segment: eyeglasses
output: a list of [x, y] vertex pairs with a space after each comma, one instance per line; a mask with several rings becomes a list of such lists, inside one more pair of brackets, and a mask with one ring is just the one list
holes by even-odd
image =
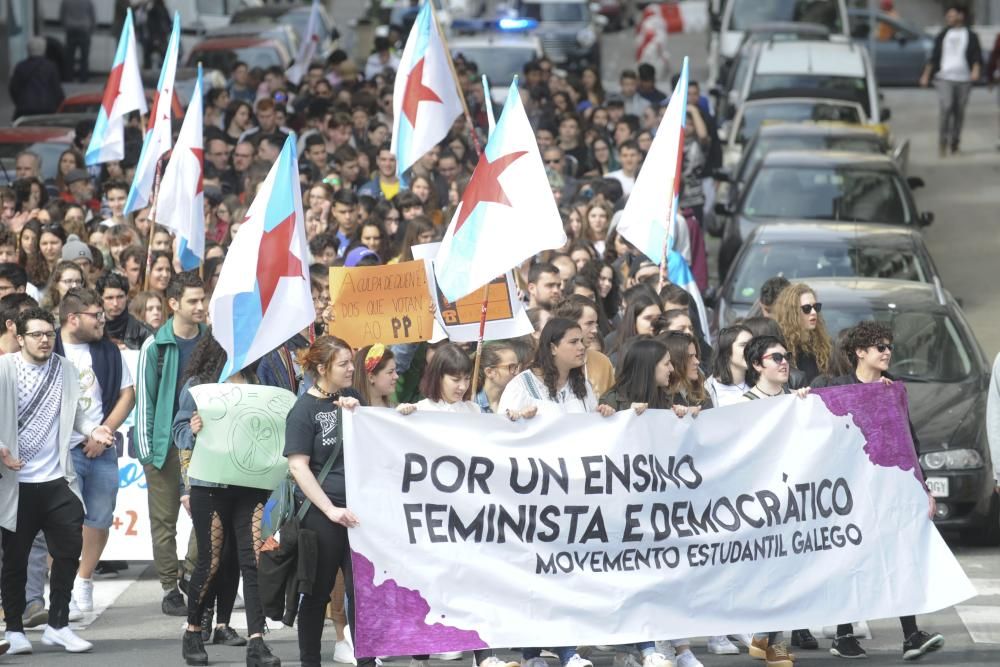
[[82, 280], [78, 279], [61, 279], [59, 282], [60, 284], [72, 287], [80, 287], [84, 284]]
[[36, 341], [40, 341], [43, 337], [49, 340], [54, 340], [56, 337], [56, 331], [35, 331], [33, 332], [27, 332], [22, 336], [31, 338]]
[[520, 364], [516, 362], [508, 364], [492, 366], [491, 368], [502, 370], [507, 370], [508, 374], [513, 375], [517, 373], [520, 369]]
[[772, 353], [763, 357], [763, 360], [770, 359], [777, 365], [787, 362], [791, 365], [792, 359], [791, 354], [787, 353]]
[[879, 353], [883, 353], [887, 351], [891, 352], [895, 349], [893, 344], [877, 344], [873, 346]]
[[818, 302], [814, 304], [806, 304], [799, 306], [804, 314], [809, 315], [815, 310], [816, 313], [820, 313], [822, 309], [823, 303]]
[[104, 311], [92, 312], [80, 311], [72, 313], [74, 315], [86, 315], [94, 318], [98, 321], [103, 323], [106, 319], [106, 314]]

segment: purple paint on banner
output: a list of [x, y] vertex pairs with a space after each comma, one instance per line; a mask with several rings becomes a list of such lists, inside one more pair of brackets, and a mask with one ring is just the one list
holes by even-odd
[[880, 383], [856, 384], [818, 389], [811, 392], [819, 397], [834, 415], [843, 416], [850, 414], [854, 423], [861, 431], [866, 441], [864, 450], [873, 464], [885, 467], [897, 467], [904, 471], [912, 471], [915, 478], [923, 484], [922, 472], [918, 464], [910, 430], [906, 391], [903, 382], [894, 382], [891, 386]]
[[487, 644], [476, 631], [459, 629], [440, 623], [428, 624], [426, 619], [430, 611], [429, 604], [419, 591], [401, 587], [392, 579], [386, 579], [382, 584], [375, 585], [375, 567], [363, 554], [352, 550], [353, 573], [355, 594], [356, 628], [352, 628], [357, 656], [398, 655], [410, 655], [487, 648]]

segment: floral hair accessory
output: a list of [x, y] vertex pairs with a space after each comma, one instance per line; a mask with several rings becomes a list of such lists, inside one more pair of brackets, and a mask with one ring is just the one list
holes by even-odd
[[372, 373], [382, 360], [386, 349], [384, 345], [380, 343], [376, 343], [371, 346], [365, 357], [365, 362], [364, 364], [366, 373]]

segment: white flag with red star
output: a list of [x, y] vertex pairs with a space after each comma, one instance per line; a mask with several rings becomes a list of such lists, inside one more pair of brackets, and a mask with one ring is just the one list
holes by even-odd
[[400, 60], [399, 71], [394, 83], [393, 104], [393, 128], [391, 148], [397, 159], [397, 171], [400, 176], [424, 155], [446, 137], [454, 121], [463, 112], [462, 102], [449, 66], [448, 57], [434, 18], [430, 2], [425, 2], [419, 12], [409, 35]]
[[199, 62], [197, 81], [178, 138], [163, 174], [154, 211], [154, 221], [173, 230], [177, 237], [176, 255], [184, 271], [198, 268], [204, 257], [205, 234], [203, 180], [203, 115], [202, 70]]

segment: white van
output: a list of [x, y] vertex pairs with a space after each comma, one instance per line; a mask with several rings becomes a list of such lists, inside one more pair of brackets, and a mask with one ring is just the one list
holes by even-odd
[[721, 14], [714, 13], [719, 19], [709, 38], [709, 84], [715, 85], [742, 43], [745, 31], [753, 26], [764, 23], [814, 23], [825, 26], [833, 34], [841, 34], [849, 38], [849, 25], [846, 0], [714, 0], [713, 4], [722, 3]]

